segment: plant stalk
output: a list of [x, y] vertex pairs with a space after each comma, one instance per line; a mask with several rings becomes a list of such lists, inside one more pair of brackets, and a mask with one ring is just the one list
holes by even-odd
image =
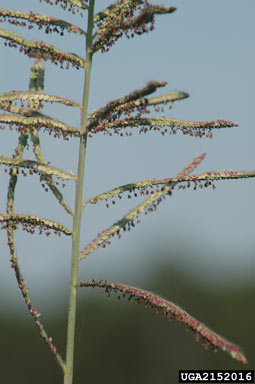
[[88, 106], [90, 82], [91, 75], [92, 55], [91, 51], [93, 26], [94, 8], [95, 0], [89, 0], [88, 20], [86, 42], [86, 61], [84, 85], [83, 96], [83, 102], [81, 110], [81, 132], [86, 132], [80, 137], [79, 160], [76, 184], [75, 205], [75, 209], [73, 221], [72, 251], [71, 275], [68, 317], [67, 339], [66, 356], [66, 371], [64, 377], [64, 384], [72, 384], [73, 376], [74, 345], [75, 335], [76, 309], [77, 293], [78, 271], [79, 255], [80, 237], [82, 213], [82, 204], [84, 179], [85, 161], [87, 137], [86, 126], [87, 126]]

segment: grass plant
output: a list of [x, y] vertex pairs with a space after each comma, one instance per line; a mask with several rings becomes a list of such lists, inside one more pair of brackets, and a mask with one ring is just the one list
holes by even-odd
[[[31, 70], [29, 91], [12, 91], [0, 94], [0, 120], [1, 128], [17, 129], [18, 141], [12, 157], [0, 156], [0, 163], [9, 175], [6, 213], [0, 213], [1, 229], [6, 230], [11, 259], [11, 266], [14, 270], [18, 285], [29, 312], [38, 328], [39, 332], [62, 371], [65, 384], [73, 383], [74, 350], [77, 292], [80, 288], [97, 287], [109, 295], [114, 292], [140, 304], [153, 309], [170, 319], [174, 318], [183, 323], [206, 348], [221, 349], [242, 363], [246, 363], [246, 358], [238, 347], [213, 331], [175, 304], [157, 295], [142, 289], [118, 283], [101, 280], [78, 281], [79, 263], [98, 248], [109, 245], [114, 236], [119, 238], [128, 230], [132, 229], [139, 220], [140, 215], [155, 211], [160, 203], [167, 203], [174, 190], [190, 188], [215, 188], [215, 182], [219, 180], [248, 178], [255, 177], [255, 171], [213, 171], [201, 173], [193, 173], [205, 157], [205, 153], [195, 158], [175, 176], [163, 179], [143, 180], [112, 188], [84, 202], [85, 161], [90, 138], [97, 134], [126, 136], [132, 136], [132, 132], [138, 130], [141, 134], [156, 131], [165, 136], [165, 140], [174, 140], [174, 135], [179, 132], [196, 138], [211, 137], [213, 131], [236, 126], [234, 122], [224, 120], [204, 121], [193, 121], [179, 120], [165, 116], [157, 117], [150, 116], [152, 111], [188, 97], [187, 93], [180, 91], [169, 91], [158, 96], [150, 96], [166, 86], [166, 82], [151, 81], [141, 89], [137, 89], [120, 98], [115, 99], [93, 112], [89, 112], [90, 83], [94, 55], [110, 51], [121, 37], [133, 38], [152, 31], [157, 17], [167, 15], [174, 18], [175, 7], [149, 4], [147, 0], [120, 0], [95, 14], [95, 0], [43, 0], [53, 6], [59, 6], [73, 14], [74, 18], [84, 15], [84, 29], [66, 21], [42, 14], [21, 12], [16, 10], [0, 9], [0, 18], [2, 23], [30, 29], [37, 27], [48, 34], [57, 33], [64, 36], [67, 32], [84, 37], [84, 53], [83, 57], [63, 51], [52, 45], [41, 41], [30, 40], [1, 27], [0, 34], [6, 47], [13, 47], [34, 60]], [[68, 235], [72, 242], [68, 323], [66, 343], [66, 355], [62, 357], [41, 321], [41, 315], [31, 302], [29, 291], [21, 271], [15, 241], [15, 231], [20, 227], [29, 234], [37, 233], [46, 235], [46, 240], [50, 233]], [[17, 182], [22, 175], [39, 177], [42, 187], [53, 194], [65, 211], [72, 219], [73, 225], [69, 228], [57, 221], [23, 212], [15, 212], [14, 205]], [[116, 203], [114, 199], [121, 198], [124, 193], [130, 196], [144, 196], [144, 200], [99, 234], [87, 245], [83, 244], [81, 238], [81, 225], [87, 206], [96, 204], [101, 201]], [[49, 61], [59, 66], [59, 71], [73, 67], [84, 71], [83, 98], [80, 103], [55, 95], [44, 93], [44, 61]], [[49, 134], [53, 138], [77, 142], [77, 171], [75, 175], [69, 172], [50, 165], [44, 155], [39, 136]], [[60, 103], [68, 107], [80, 109], [80, 127], [75, 127], [44, 114], [42, 110], [45, 102]], [[70, 181], [75, 181], [75, 206], [73, 210], [67, 202], [60, 185]], [[28, 159], [24, 156], [29, 143], [33, 145], [34, 159]]]

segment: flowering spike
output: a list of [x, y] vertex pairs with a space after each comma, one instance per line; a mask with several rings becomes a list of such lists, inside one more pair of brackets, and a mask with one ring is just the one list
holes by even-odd
[[59, 178], [70, 180], [76, 179], [75, 175], [72, 174], [54, 167], [32, 160], [18, 160], [9, 158], [4, 156], [0, 156], [0, 164], [1, 164], [13, 167], [14, 166], [22, 168], [26, 168], [31, 171], [37, 173], [38, 173], [44, 177], [48, 175], [53, 175]]
[[[51, 5], [53, 5], [55, 2], [55, 5], [61, 4], [60, 5], [64, 10], [68, 9], [73, 10], [73, 7], [75, 7], [86, 10], [88, 9], [88, 5], [85, 3], [89, 1], [87, 0], [43, 0], [47, 3]], [[42, 2], [42, 0], [39, 1]]]
[[53, 95], [45, 94], [39, 91], [38, 92], [34, 91], [11, 91], [13, 92], [8, 92], [1, 94], [0, 95], [0, 102], [3, 103], [11, 103], [14, 101], [19, 100], [31, 102], [42, 102], [40, 101], [48, 102], [52, 102], [61, 103], [67, 106], [78, 107], [80, 107], [80, 104], [74, 101], [66, 99], [62, 97]]
[[217, 171], [205, 172], [201, 174], [197, 174], [188, 176], [183, 175], [183, 176], [171, 179], [168, 179], [172, 182], [178, 182], [176, 183], [195, 181], [193, 182], [205, 181], [208, 183], [209, 181], [213, 181], [231, 179], [253, 178], [255, 177], [255, 171], [238, 171], [225, 170], [221, 171]]
[[180, 177], [185, 176], [189, 174], [195, 169], [196, 169], [199, 164], [205, 159], [206, 153], [202, 153], [201, 155], [195, 158], [190, 162], [187, 165], [182, 171], [178, 173], [177, 177]]
[[63, 62], [69, 63], [78, 68], [80, 67], [85, 68], [86, 63], [83, 59], [78, 56], [73, 54], [67, 53], [58, 49], [52, 45], [42, 42], [28, 40], [17, 34], [15, 34], [1, 28], [0, 29], [0, 37], [5, 38], [3, 39], [9, 40], [9, 46], [16, 48], [19, 44], [22, 47], [23, 53], [30, 57], [36, 58], [40, 58], [44, 60], [50, 60], [56, 64], [60, 64], [63, 69]]
[[61, 232], [67, 235], [71, 235], [73, 231], [71, 231], [63, 225], [57, 222], [55, 222], [51, 220], [39, 217], [30, 215], [18, 214], [16, 214], [12, 213], [14, 214], [4, 215], [0, 214], [0, 222], [4, 223], [4, 222], [8, 224], [1, 229], [5, 229], [8, 225], [12, 224], [14, 229], [20, 224], [23, 226], [23, 229], [29, 229], [26, 231], [30, 232], [30, 229], [35, 227], [39, 227], [40, 232], [46, 229], [51, 229], [56, 231], [59, 233]]
[[[157, 179], [153, 179], [135, 182], [124, 185], [107, 191], [90, 199], [83, 203], [83, 208], [88, 204], [95, 204], [102, 200], [106, 200], [117, 196], [121, 199], [121, 193], [128, 191], [142, 190], [143, 192], [147, 188], [157, 187], [160, 185], [167, 185], [170, 183], [178, 183], [184, 181], [194, 180], [195, 177], [199, 177], [199, 175], [189, 176], [184, 177], [188, 173], [192, 172], [200, 162], [204, 159], [206, 154], [204, 153], [195, 159], [182, 171], [175, 178]], [[203, 179], [206, 179], [205, 175]], [[160, 192], [157, 189], [156, 192]], [[131, 195], [128, 196], [131, 198]]]
[[69, 135], [72, 136], [80, 136], [80, 131], [61, 122], [55, 119], [44, 117], [42, 116], [24, 117], [17, 115], [4, 114], [0, 114], [0, 123], [7, 124], [11, 126], [15, 125], [19, 131], [29, 130], [34, 129], [39, 129], [43, 127], [51, 134], [53, 131], [58, 138], [62, 134], [64, 138]]
[[67, 30], [68, 32], [72, 32], [78, 35], [85, 35], [85, 31], [80, 28], [65, 21], [54, 17], [47, 16], [42, 14], [29, 12], [29, 13], [11, 10], [4, 9], [0, 9], [0, 16], [4, 22], [6, 21], [13, 25], [18, 26], [24, 27], [26, 26], [30, 27], [32, 24], [36, 24], [41, 30], [44, 25], [45, 29], [45, 32], [48, 33], [56, 32], [63, 36], [63, 30]]
[[36, 326], [39, 330], [41, 336], [44, 341], [62, 369], [65, 370], [65, 363], [58, 351], [51, 337], [49, 337], [40, 319], [41, 314], [37, 310], [34, 306], [29, 296], [29, 289], [26, 285], [23, 277], [21, 273], [18, 261], [18, 256], [16, 251], [13, 233], [13, 229], [8, 225], [8, 243], [10, 250], [11, 260], [10, 258], [11, 263], [11, 267], [14, 269], [19, 288], [20, 289], [26, 305], [28, 310], [34, 321]]
[[[80, 252], [80, 260], [84, 258], [93, 251], [101, 246], [105, 246], [107, 243], [110, 237], [119, 232], [121, 228], [126, 229], [126, 228], [131, 229], [133, 219], [138, 216], [143, 212], [147, 213], [151, 211], [156, 209], [159, 203], [161, 202], [165, 195], [170, 194], [175, 184], [176, 183], [169, 183], [159, 190], [161, 191], [156, 191], [143, 202], [130, 211], [121, 219], [116, 222], [108, 229], [102, 232], [89, 244]], [[205, 155], [201, 155], [193, 160], [189, 165], [183, 169], [179, 174], [187, 174], [191, 172], [203, 159]]]
[[35, 113], [34, 109], [29, 109], [18, 106], [16, 106], [10, 103], [2, 102], [0, 100], [0, 109], [5, 110], [3, 111], [11, 112], [11, 113], [27, 117], [31, 117], [37, 115], [38, 116], [49, 118], [49, 117], [44, 115], [39, 112], [36, 111], [36, 115]]
[[104, 288], [104, 292], [108, 294], [112, 292], [118, 293], [122, 293], [129, 296], [129, 301], [133, 300], [137, 303], [145, 305], [145, 307], [150, 307], [156, 311], [157, 313], [160, 312], [169, 319], [173, 316], [180, 322], [186, 324], [198, 340], [199, 336], [202, 338], [202, 343], [205, 347], [210, 344], [213, 348], [220, 348], [231, 355], [231, 357], [245, 364], [247, 363], [246, 358], [237, 346], [211, 330], [174, 303], [164, 299], [158, 295], [152, 293], [138, 288], [127, 285], [111, 282], [100, 280], [93, 280], [85, 282], [79, 282], [77, 287], [97, 287]]
[[205, 135], [205, 130], [211, 131], [212, 129], [227, 128], [237, 126], [236, 124], [230, 121], [221, 120], [211, 121], [192, 121], [178, 120], [170, 118], [164, 117], [156, 118], [136, 117], [134, 118], [128, 118], [100, 124], [96, 127], [91, 130], [91, 132], [96, 133], [102, 131], [107, 131], [111, 129], [118, 133], [121, 129], [129, 127], [141, 127], [140, 132], [145, 132], [153, 130], [161, 131], [162, 127], [170, 127], [173, 133], [176, 133], [176, 128], [182, 130], [184, 134], [189, 134], [193, 136], [197, 136], [201, 137]]
[[119, 117], [122, 112], [133, 108], [138, 106], [139, 102], [145, 104], [147, 103], [143, 98], [148, 95], [154, 93], [159, 87], [163, 87], [168, 83], [164, 82], [150, 81], [144, 88], [136, 90], [125, 96], [121, 98], [109, 102], [106, 106], [99, 109], [89, 115], [89, 121], [88, 130], [93, 130], [97, 123], [103, 121], [107, 119], [115, 119], [115, 113]]
[[[135, 33], [139, 35], [154, 29], [155, 15], [158, 14], [165, 14], [174, 12], [177, 8], [173, 7], [166, 7], [149, 4], [147, 1], [135, 0], [122, 0], [100, 12], [94, 17], [94, 20], [97, 24], [98, 28], [95, 34], [97, 37], [92, 47], [92, 52], [95, 52], [101, 49], [102, 52], [108, 51], [113, 44], [124, 34], [128, 37], [133, 37]], [[138, 15], [135, 14], [139, 11]]]
[[[63, 124], [62, 122], [56, 119], [52, 119], [51, 117], [44, 114], [38, 111], [39, 108], [41, 108], [40, 102], [36, 102], [32, 100], [29, 101], [29, 108], [26, 108], [2, 101], [0, 99], [0, 109], [4, 110], [5, 111], [13, 113], [11, 114], [20, 115], [26, 117], [36, 117], [44, 119], [52, 120], [54, 122], [58, 124], [58, 126], [62, 126]], [[73, 135], [77, 136], [78, 132]], [[3, 123], [7, 123], [5, 122], [3, 121]]]
[[[92, 198], [83, 203], [83, 208], [88, 204], [95, 204], [100, 201], [109, 199], [117, 196], [121, 199], [121, 194], [127, 191], [141, 190], [143, 194], [148, 192], [148, 188], [157, 188], [161, 185], [166, 186], [170, 184], [176, 184], [187, 183], [184, 185], [180, 185], [178, 189], [185, 189], [190, 187], [191, 182], [195, 183], [194, 189], [196, 189], [197, 182], [205, 181], [204, 186], [207, 187], [211, 185], [211, 181], [231, 179], [254, 178], [255, 176], [255, 171], [235, 171], [226, 170], [222, 171], [216, 171], [206, 172], [201, 174], [189, 175], [181, 174], [181, 173], [174, 178], [156, 179], [141, 181], [136, 182], [124, 185], [107, 191]], [[203, 184], [198, 184], [201, 189], [203, 188]], [[212, 185], [212, 188], [215, 189], [215, 185]], [[131, 199], [131, 194], [127, 196]], [[136, 193], [134, 195], [138, 196]]]

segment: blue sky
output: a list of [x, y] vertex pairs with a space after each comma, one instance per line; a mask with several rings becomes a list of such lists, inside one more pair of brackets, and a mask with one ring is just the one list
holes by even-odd
[[[255, 170], [254, 153], [254, 72], [255, 62], [254, 43], [255, 31], [254, 20], [255, 4], [253, 0], [246, 0], [243, 6], [236, 0], [215, 1], [205, 0], [180, 1], [156, 1], [152, 3], [177, 6], [178, 11], [170, 15], [156, 17], [155, 31], [133, 39], [120, 39], [107, 54], [97, 53], [94, 58], [91, 87], [90, 110], [97, 108], [112, 100], [144, 86], [149, 80], [168, 81], [167, 90], [176, 89], [190, 93], [190, 98], [175, 103], [172, 110], [163, 112], [168, 116], [188, 120], [214, 120], [223, 118], [238, 123], [240, 127], [216, 131], [213, 140], [188, 137], [181, 135], [163, 137], [157, 133], [142, 135], [135, 132], [131, 138], [110, 137], [99, 134], [89, 141], [86, 174], [85, 197], [89, 198], [105, 190], [134, 181], [155, 177], [162, 178], [174, 176], [193, 158], [204, 152], [208, 155], [197, 172], [228, 169], [237, 170]], [[80, 278], [102, 278], [120, 280], [140, 285], [144, 275], [163, 263], [172, 263], [209, 281], [221, 278], [230, 288], [233, 280], [252, 280], [255, 271], [254, 180], [245, 180], [218, 182], [216, 190], [188, 191], [177, 191], [160, 205], [156, 213], [141, 217], [141, 223], [120, 240], [113, 239], [111, 247], [98, 250], [83, 261]], [[58, 293], [68, 285], [71, 243], [70, 238], [51, 238], [47, 240], [17, 232], [17, 243], [22, 267], [28, 283], [36, 294], [50, 291], [54, 285]], [[71, 228], [71, 221], [52, 196], [45, 193], [35, 177], [21, 179], [17, 189], [16, 211], [39, 215], [63, 222]], [[29, 70], [33, 61], [12, 48], [6, 48], [2, 42], [0, 46], [0, 92], [27, 89]], [[123, 198], [119, 204], [107, 210], [104, 204], [90, 207], [85, 211], [82, 241], [84, 245], [137, 204], [139, 200]], [[81, 101], [83, 70], [61, 70], [50, 63], [46, 63], [45, 92]], [[78, 141], [74, 139], [66, 144], [41, 132], [41, 140], [44, 152], [53, 165], [76, 173]], [[84, 44], [82, 38], [66, 33], [62, 38], [33, 30], [21, 29], [2, 23], [2, 27], [32, 39], [44, 40], [66, 50], [83, 56]], [[44, 13], [68, 20], [82, 26], [86, 18], [74, 17], [59, 8], [35, 1], [1, 0], [0, 7]], [[1, 270], [4, 278], [0, 284], [15, 295], [16, 287], [12, 271], [9, 265], [6, 235], [3, 231], [0, 235], [1, 247]], [[79, 126], [79, 110], [47, 105], [44, 111], [74, 126]], [[17, 133], [6, 130], [0, 132], [2, 137], [0, 143], [1, 155], [11, 156], [16, 145]], [[0, 203], [2, 213], [5, 209], [7, 175], [0, 171]], [[74, 186], [71, 182], [63, 191], [72, 206]], [[188, 250], [185, 256], [179, 258], [171, 256], [171, 250], [176, 247]], [[97, 1], [97, 10], [108, 5], [110, 1]], [[165, 249], [165, 256], [161, 257], [160, 249]], [[25, 157], [33, 156], [30, 148]], [[47, 287], [42, 283], [45, 278], [49, 282]]]

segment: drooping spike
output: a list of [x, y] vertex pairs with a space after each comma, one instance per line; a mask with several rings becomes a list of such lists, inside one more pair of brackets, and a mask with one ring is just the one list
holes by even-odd
[[117, 293], [123, 293], [138, 304], [142, 304], [153, 309], [157, 312], [161, 313], [169, 319], [173, 316], [178, 321], [186, 324], [193, 333], [197, 340], [201, 337], [202, 344], [206, 346], [208, 344], [215, 348], [219, 348], [231, 355], [231, 357], [245, 364], [247, 363], [246, 357], [244, 355], [236, 345], [230, 342], [210, 329], [174, 303], [162, 298], [160, 296], [145, 290], [127, 285], [101, 280], [92, 280], [85, 282], [80, 282], [76, 285], [79, 287], [96, 287], [103, 288], [105, 293], [109, 293], [113, 292]]

